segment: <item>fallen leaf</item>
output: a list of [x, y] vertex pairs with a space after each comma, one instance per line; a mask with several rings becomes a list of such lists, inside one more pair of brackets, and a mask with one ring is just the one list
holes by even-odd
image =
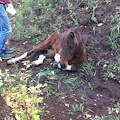
[[23, 5], [19, 3], [18, 6], [19, 7], [21, 7]]
[[19, 116], [16, 114], [15, 113], [15, 117], [17, 120], [21, 120], [20, 116]]
[[95, 32], [96, 27], [94, 25], [93, 29]]
[[86, 7], [86, 10], [90, 9], [88, 8], [90, 7]]
[[43, 7], [41, 4], [38, 4], [42, 9]]
[[22, 43], [24, 44], [24, 45], [28, 43], [28, 41], [26, 41]]
[[103, 25], [103, 23], [99, 23], [97, 26], [99, 27]]
[[55, 73], [52, 69], [51, 73], [54, 75]]
[[40, 34], [40, 31], [36, 31], [35, 34]]
[[67, 103], [64, 105], [67, 107], [69, 107], [69, 104]]
[[89, 118], [92, 116], [90, 114], [86, 114], [86, 117]]
[[103, 67], [106, 67], [108, 65], [106, 64], [105, 63]]

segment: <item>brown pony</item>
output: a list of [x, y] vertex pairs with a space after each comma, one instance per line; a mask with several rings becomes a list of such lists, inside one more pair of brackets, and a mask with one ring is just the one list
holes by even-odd
[[55, 32], [44, 41], [42, 42], [37, 46], [31, 50], [18, 57], [12, 59], [7, 61], [7, 64], [11, 64], [23, 59], [24, 58], [31, 55], [33, 53], [35, 53], [41, 50], [47, 49], [50, 46], [52, 46], [53, 50], [48, 50], [47, 53], [39, 55], [38, 59], [33, 61], [32, 63], [33, 65], [37, 65], [42, 64], [44, 59], [47, 57], [54, 57], [55, 60], [57, 64], [56, 63], [56, 67], [57, 67], [63, 70], [76, 71], [78, 70], [79, 64], [85, 62], [86, 58], [86, 51], [84, 41], [83, 41], [81, 36], [79, 27], [75, 27], [67, 30], [63, 32]]

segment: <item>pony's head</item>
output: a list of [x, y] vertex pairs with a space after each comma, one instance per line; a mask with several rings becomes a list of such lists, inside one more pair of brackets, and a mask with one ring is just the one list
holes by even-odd
[[78, 48], [82, 47], [80, 48], [83, 49], [83, 45], [81, 36], [80, 32], [80, 28], [76, 27], [76, 28], [71, 29], [65, 32], [64, 33], [61, 43], [61, 49], [60, 58], [60, 62], [61, 68], [66, 68], [69, 63], [71, 60], [75, 55], [76, 54], [80, 51], [77, 50], [81, 50]]

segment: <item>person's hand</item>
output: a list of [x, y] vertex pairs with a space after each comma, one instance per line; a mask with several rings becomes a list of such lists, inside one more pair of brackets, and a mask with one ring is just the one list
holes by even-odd
[[11, 2], [9, 5], [8, 3], [8, 7], [12, 9], [13, 9], [13, 6]]
[[11, 2], [9, 5], [8, 3], [8, 6], [6, 10], [8, 12], [13, 15], [16, 14], [16, 11], [13, 6]]

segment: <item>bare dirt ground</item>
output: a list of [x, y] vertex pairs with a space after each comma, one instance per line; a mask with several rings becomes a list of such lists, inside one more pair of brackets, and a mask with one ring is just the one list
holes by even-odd
[[[93, 63], [94, 69], [92, 70], [96, 71], [96, 75], [95, 76], [89, 75], [84, 75], [84, 81], [88, 83], [88, 82], [93, 86], [91, 87], [85, 85], [85, 89], [79, 87], [75, 90], [74, 91], [70, 91], [70, 90], [66, 84], [62, 80], [60, 89], [58, 91], [57, 86], [58, 85], [52, 85], [56, 93], [58, 92], [62, 92], [66, 93], [65, 97], [62, 99], [54, 94], [50, 96], [45, 98], [44, 102], [47, 107], [45, 108], [51, 112], [46, 115], [41, 116], [41, 120], [84, 120], [85, 118], [84, 114], [90, 114], [92, 118], [93, 117], [98, 116], [108, 116], [107, 108], [110, 107], [114, 107], [114, 104], [120, 101], [120, 85], [119, 80], [108, 79], [106, 83], [103, 79], [104, 70], [103, 72], [104, 61], [109, 61], [114, 62], [116, 59], [115, 55], [113, 50], [112, 50], [107, 38], [106, 38], [110, 33], [109, 25], [110, 19], [109, 15], [114, 15], [116, 11], [116, 6], [120, 6], [120, 2], [117, 0], [114, 1], [107, 4], [103, 2], [103, 3], [99, 4], [99, 5], [95, 12], [96, 17], [98, 21], [98, 23], [103, 23], [103, 25], [99, 26], [91, 21], [92, 10], [87, 10], [83, 12], [79, 12], [78, 8], [75, 12], [79, 13], [81, 17], [79, 19], [79, 25], [81, 28], [81, 32], [86, 42], [87, 54], [87, 62], [89, 62], [91, 57]], [[31, 41], [27, 39], [28, 43], [24, 45], [22, 44], [27, 40], [22, 40], [18, 42], [16, 42], [12, 40], [10, 40], [10, 45], [8, 46], [20, 47], [22, 51], [20, 54], [25, 52], [26, 51], [31, 49], [33, 45]], [[79, 111], [75, 112], [74, 114], [70, 114], [71, 105], [75, 104], [74, 103], [78, 104], [80, 103], [84, 103], [84, 108], [83, 112]], [[61, 75], [66, 76], [66, 75], [71, 76], [71, 74], [77, 75], [79, 79], [81, 73], [80, 69], [77, 73], [73, 73], [66, 71], [60, 71], [57, 76]], [[0, 69], [3, 70], [8, 69], [12, 69], [13, 67], [6, 64], [6, 60], [0, 62]], [[50, 69], [53, 69], [51, 65], [50, 66], [48, 62], [45, 62], [44, 64], [38, 67], [34, 68], [34, 71], [47, 67]], [[11, 113], [9, 109], [4, 109], [4, 112], [0, 112], [0, 117], [2, 116], [6, 116], [7, 113]], [[64, 16], [68, 14], [67, 12], [63, 10], [58, 13], [60, 15]], [[2, 108], [6, 107], [6, 106], [5, 102], [0, 102], [0, 109], [2, 105]], [[81, 95], [83, 95], [84, 93], [84, 99], [86, 100], [81, 99]], [[100, 61], [99, 67], [95, 65], [99, 62]], [[13, 54], [18, 56], [18, 55], [17, 51]], [[96, 28], [95, 33], [93, 32], [93, 28]], [[19, 63], [19, 67], [21, 67], [21, 63]], [[110, 115], [112, 115], [113, 116], [117, 114], [116, 113]], [[64, 23], [63, 26], [67, 27]], [[0, 97], [0, 101], [1, 101], [2, 97]], [[89, 120], [89, 117], [85, 119]], [[72, 27], [72, 24], [71, 26], [68, 27]]]

